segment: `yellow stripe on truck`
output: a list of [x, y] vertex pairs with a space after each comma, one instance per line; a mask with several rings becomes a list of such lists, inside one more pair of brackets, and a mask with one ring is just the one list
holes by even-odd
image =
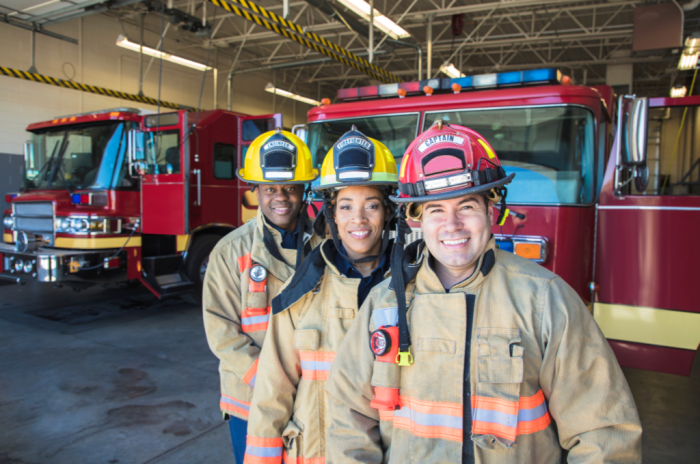
[[12, 234], [4, 233], [3, 234], [3, 241], [6, 243], [13, 243], [13, 238]]
[[179, 252], [185, 251], [187, 249], [187, 245], [189, 240], [189, 235], [177, 235], [176, 242], [176, 251]]
[[692, 350], [696, 350], [700, 344], [700, 313], [660, 309], [648, 307], [595, 303], [593, 312], [594, 318], [607, 339], [640, 343]]
[[129, 247], [141, 247], [141, 237], [132, 237], [127, 244], [127, 238], [113, 237], [100, 238], [96, 237], [74, 238], [60, 237], [55, 238], [55, 247], [58, 248], [81, 249], [99, 249], [120, 248], [126, 244], [127, 249]]

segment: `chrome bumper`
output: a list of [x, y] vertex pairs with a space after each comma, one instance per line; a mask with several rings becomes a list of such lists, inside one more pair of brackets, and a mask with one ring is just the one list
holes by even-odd
[[[70, 261], [89, 262], [94, 261], [97, 256], [100, 260], [102, 255], [111, 255], [115, 250], [98, 250], [94, 251], [76, 250], [65, 250], [41, 247], [36, 250], [24, 252], [18, 252], [12, 244], [0, 243], [0, 253], [2, 257], [2, 270], [1, 277], [15, 279], [35, 279], [41, 282], [58, 282], [64, 280], [74, 280], [75, 273], [69, 273], [69, 265]], [[24, 264], [32, 263], [29, 272], [25, 272], [24, 267], [17, 269], [17, 264], [20, 260]]]

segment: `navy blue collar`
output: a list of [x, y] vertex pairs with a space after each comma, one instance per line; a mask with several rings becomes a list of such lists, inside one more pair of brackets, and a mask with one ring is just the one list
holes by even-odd
[[[268, 219], [266, 217], [266, 222], [272, 227], [280, 233], [282, 238], [282, 248], [287, 249], [297, 249], [297, 239], [298, 233], [295, 228], [295, 232], [289, 232], [277, 226]], [[296, 219], [300, 221], [300, 218]]]
[[[389, 261], [387, 258], [386, 253], [380, 259], [376, 268], [372, 270], [370, 276], [364, 277], [362, 275], [353, 265], [344, 259], [340, 253], [336, 253], [334, 261], [338, 271], [347, 277], [354, 278], [363, 278], [367, 279], [377, 272], [381, 272], [382, 279], [387, 269]], [[348, 256], [344, 246], [341, 242], [341, 253]], [[387, 247], [387, 251], [391, 251], [391, 247]]]

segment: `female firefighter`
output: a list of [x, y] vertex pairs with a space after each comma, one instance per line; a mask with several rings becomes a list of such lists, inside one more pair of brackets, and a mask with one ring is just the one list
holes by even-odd
[[324, 195], [324, 208], [315, 225], [316, 233], [324, 229], [330, 232], [331, 239], [326, 240], [307, 257], [283, 290], [272, 302], [272, 315], [265, 344], [262, 351], [254, 396], [250, 411], [246, 452], [244, 462], [249, 464], [270, 463], [293, 462], [324, 463], [326, 451], [325, 441], [326, 427], [325, 382], [337, 350], [359, 309], [370, 290], [384, 279], [384, 274], [389, 268], [391, 243], [387, 237], [395, 215], [389, 196], [395, 191], [398, 182], [397, 167], [391, 152], [379, 141], [366, 137], [354, 127], [342, 136], [328, 153], [322, 165], [320, 183], [316, 189]]

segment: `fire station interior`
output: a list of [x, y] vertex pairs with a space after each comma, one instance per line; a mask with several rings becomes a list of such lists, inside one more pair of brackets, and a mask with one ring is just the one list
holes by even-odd
[[[694, 292], [698, 283], [700, 205], [700, 0], [536, 0], [0, 0], [0, 202], [3, 218], [0, 269], [0, 463], [235, 463], [229, 430], [220, 410], [219, 361], [209, 348], [202, 320], [202, 288], [211, 252], [223, 237], [258, 216], [258, 197], [238, 176], [254, 138], [278, 128], [295, 133], [308, 145], [316, 169], [339, 138], [352, 127], [386, 145], [400, 165], [408, 145], [437, 120], [474, 129], [491, 144], [507, 174], [517, 174], [508, 189], [509, 217], [492, 231], [500, 250], [530, 259], [561, 276], [579, 294], [615, 354], [634, 397], [643, 428], [643, 463], [697, 463], [700, 459], [700, 307]], [[421, 239], [420, 224], [413, 222], [409, 241]]]

